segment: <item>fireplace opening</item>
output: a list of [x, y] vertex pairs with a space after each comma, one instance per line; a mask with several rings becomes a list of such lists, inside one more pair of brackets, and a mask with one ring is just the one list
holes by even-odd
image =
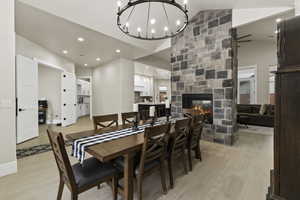
[[183, 94], [182, 97], [182, 107], [185, 112], [189, 112], [193, 114], [201, 114], [205, 116], [205, 122], [209, 124], [213, 124], [213, 98], [212, 94]]

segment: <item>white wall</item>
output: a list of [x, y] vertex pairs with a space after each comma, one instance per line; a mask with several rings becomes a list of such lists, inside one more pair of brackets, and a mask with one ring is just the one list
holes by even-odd
[[300, 0], [295, 0], [295, 14], [296, 16], [300, 15]]
[[127, 112], [132, 111], [132, 107], [134, 102], [134, 65], [133, 61], [122, 59], [118, 59], [113, 61], [102, 66], [98, 67], [93, 70], [93, 114], [95, 115], [116, 113]]
[[86, 67], [82, 67], [77, 65], [75, 67], [75, 73], [77, 77], [82, 76], [92, 76], [93, 68]]
[[0, 62], [1, 60], [0, 69], [0, 120], [1, 133], [0, 146], [0, 176], [3, 176], [12, 173], [16, 172], [17, 168], [16, 157], [16, 131], [15, 127], [16, 123], [15, 118], [15, 36], [14, 13], [14, 5], [15, 1], [9, 0], [2, 0], [0, 10], [0, 24], [1, 28], [0, 35]]
[[[290, 7], [277, 7], [275, 8], [247, 8], [237, 9], [233, 9], [232, 14], [232, 26], [234, 27], [238, 27], [242, 25], [248, 24], [259, 20], [285, 12], [294, 9]], [[300, 0], [295, 0], [298, 1]]]
[[257, 85], [258, 91], [257, 90], [258, 98], [258, 104], [265, 104], [269, 103], [269, 67], [276, 65], [277, 61], [277, 47], [275, 43], [271, 41], [251, 41], [253, 42], [242, 44], [238, 51], [238, 57], [239, 67], [257, 65], [257, 75], [258, 81]]
[[72, 62], [44, 48], [33, 42], [28, 40], [22, 36], [16, 35], [16, 54], [19, 54], [27, 57], [34, 58], [44, 61], [53, 65], [55, 65], [63, 68], [67, 71], [71, 73], [75, 73], [75, 64]]
[[38, 89], [38, 95], [39, 99], [44, 98], [46, 98], [48, 102], [48, 105], [47, 120], [60, 120], [61, 118], [61, 75], [62, 71], [51, 68], [46, 66], [40, 65], [39, 64], [38, 73], [38, 83], [39, 81]]

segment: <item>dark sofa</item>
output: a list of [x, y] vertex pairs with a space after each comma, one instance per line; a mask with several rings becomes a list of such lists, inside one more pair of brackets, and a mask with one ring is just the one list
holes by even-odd
[[265, 111], [263, 115], [260, 114], [261, 105], [251, 104], [238, 104], [237, 107], [237, 111], [238, 113], [237, 118], [237, 122], [240, 124], [248, 125], [252, 125], [268, 127], [274, 127], [275, 107], [274, 105], [269, 105], [271, 104], [266, 105], [266, 107]]

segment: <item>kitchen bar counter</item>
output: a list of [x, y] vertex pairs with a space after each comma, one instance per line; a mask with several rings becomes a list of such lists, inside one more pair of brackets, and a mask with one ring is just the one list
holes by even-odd
[[166, 105], [163, 103], [138, 103], [138, 109], [141, 116], [140, 115], [141, 120], [146, 120], [150, 118], [149, 115], [149, 111], [151, 106], [155, 106], [156, 113], [157, 117], [163, 117], [170, 113], [170, 109], [166, 109]]

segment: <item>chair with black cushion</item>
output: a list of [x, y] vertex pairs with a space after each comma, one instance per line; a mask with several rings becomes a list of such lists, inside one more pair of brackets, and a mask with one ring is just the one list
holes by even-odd
[[57, 200], [61, 200], [62, 195], [63, 191], [64, 185], [68, 185], [67, 186], [71, 192], [71, 200], [77, 200], [79, 194], [99, 185], [102, 183], [107, 182], [111, 183], [112, 187], [113, 195], [113, 199], [117, 200], [117, 193], [118, 171], [109, 163], [103, 163], [94, 158], [90, 158], [85, 160], [83, 164], [78, 163], [74, 165], [71, 165], [66, 151], [65, 144], [63, 137], [61, 133], [57, 133], [50, 130], [47, 130], [48, 135], [52, 148], [56, 162], [59, 172], [60, 179], [59, 188], [57, 196]]
[[148, 175], [156, 169], [160, 169], [160, 173], [161, 181], [163, 192], [165, 195], [167, 192], [166, 180], [165, 169], [165, 159], [167, 151], [167, 145], [169, 136], [170, 128], [170, 124], [166, 124], [157, 126], [150, 127], [145, 129], [144, 138], [144, 143], [142, 149], [139, 166], [136, 168], [135, 173], [137, 177], [138, 193], [138, 200], [142, 200], [142, 185], [144, 176]]
[[94, 129], [96, 130], [110, 127], [114, 125], [114, 126], [118, 126], [118, 114], [108, 114], [110, 115], [105, 115], [93, 116]]
[[[137, 179], [138, 193], [138, 200], [142, 200], [142, 185], [144, 177], [151, 174], [151, 172], [155, 171], [156, 169], [160, 169], [161, 182], [164, 194], [167, 192], [166, 180], [165, 171], [165, 159], [167, 152], [167, 145], [169, 140], [170, 134], [169, 135], [170, 129], [170, 124], [166, 124], [164, 125], [154, 126], [145, 129], [144, 138], [144, 143], [142, 149], [142, 151], [137, 153], [134, 160], [134, 165], [135, 171], [134, 175]], [[115, 161], [115, 165], [121, 172], [124, 168], [124, 158], [117, 158]]]
[[187, 149], [188, 149], [188, 153], [189, 167], [191, 172], [192, 170], [192, 151], [194, 151], [197, 159], [200, 159], [198, 160], [202, 161], [201, 151], [200, 147], [200, 143], [203, 127], [204, 124], [203, 121], [204, 118], [203, 115], [194, 115], [192, 119], [190, 130], [188, 138]]
[[185, 151], [187, 147], [188, 136], [189, 134], [189, 129], [191, 121], [188, 117], [183, 119], [179, 120], [176, 121], [175, 126], [175, 132], [171, 134], [171, 136], [168, 155], [168, 165], [169, 173], [170, 185], [172, 189], [174, 186], [173, 167], [173, 163], [175, 158], [181, 157], [182, 159], [181, 163], [183, 164], [185, 174], [187, 174], [188, 173], [187, 166], [186, 152]]
[[122, 120], [122, 124], [124, 125], [128, 124], [133, 125], [135, 120], [140, 120], [137, 118], [139, 118], [138, 116], [138, 112], [126, 112], [128, 113], [123, 113], [121, 114]]

